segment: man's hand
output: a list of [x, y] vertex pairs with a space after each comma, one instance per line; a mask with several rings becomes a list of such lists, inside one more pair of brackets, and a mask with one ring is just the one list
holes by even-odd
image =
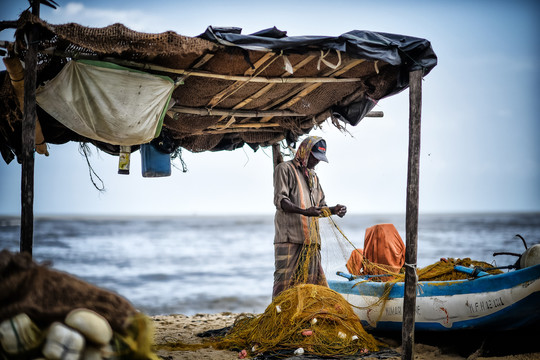
[[307, 209], [303, 209], [292, 203], [289, 199], [285, 198], [281, 200], [281, 208], [286, 212], [291, 213], [295, 213], [300, 214], [306, 216], [315, 217], [319, 217], [322, 213], [322, 208], [320, 207], [311, 207]]
[[331, 210], [332, 214], [337, 215], [340, 217], [346, 216], [345, 215], [347, 211], [347, 207], [345, 205], [337, 204], [337, 205], [331, 208]]
[[322, 213], [322, 208], [320, 207], [311, 207], [307, 209], [306, 208], [303, 214], [305, 216], [315, 217], [319, 217]]

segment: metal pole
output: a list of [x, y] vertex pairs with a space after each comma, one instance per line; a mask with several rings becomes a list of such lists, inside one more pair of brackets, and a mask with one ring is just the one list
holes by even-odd
[[[37, 42], [39, 38], [38, 29], [36, 25], [31, 25], [27, 34], [28, 43], [28, 47], [25, 59], [24, 103], [24, 114], [22, 124], [22, 159], [21, 182], [21, 225], [20, 248], [20, 252], [26, 252], [32, 255], [33, 241], [33, 224], [34, 218], [33, 214], [34, 192], [34, 160], [36, 116], [36, 94], [35, 94], [37, 78], [37, 58], [38, 46]], [[39, 0], [32, 0], [32, 14], [39, 17], [39, 10], [40, 4]]]
[[422, 87], [422, 70], [410, 71], [409, 98], [409, 139], [408, 162], [407, 187], [406, 212], [406, 228], [405, 281], [403, 313], [402, 342], [402, 360], [410, 360], [414, 359], [414, 341], [416, 298], [417, 275], [416, 271], [417, 253], [418, 225], [419, 174], [421, 119]]

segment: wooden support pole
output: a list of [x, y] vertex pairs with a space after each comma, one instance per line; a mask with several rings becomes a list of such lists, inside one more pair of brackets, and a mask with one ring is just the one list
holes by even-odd
[[[28, 42], [28, 47], [25, 59], [24, 107], [24, 113], [22, 125], [22, 159], [21, 182], [21, 222], [20, 251], [29, 253], [32, 256], [33, 240], [33, 226], [34, 218], [33, 214], [34, 194], [34, 163], [36, 104], [37, 63], [39, 30], [37, 26], [32, 24], [29, 29], [27, 36]], [[32, 0], [32, 14], [39, 17], [39, 12], [40, 0]]]
[[402, 360], [410, 360], [414, 359], [414, 341], [415, 321], [416, 299], [417, 275], [416, 271], [417, 255], [418, 223], [419, 178], [420, 143], [421, 127], [422, 79], [422, 70], [416, 70], [409, 73], [409, 137], [408, 160], [407, 186], [406, 207], [406, 228], [405, 281], [403, 315], [402, 340]]
[[273, 162], [273, 166], [274, 170], [275, 168], [279, 163], [283, 162], [283, 158], [281, 153], [280, 150], [280, 144], [278, 143], [272, 145]]

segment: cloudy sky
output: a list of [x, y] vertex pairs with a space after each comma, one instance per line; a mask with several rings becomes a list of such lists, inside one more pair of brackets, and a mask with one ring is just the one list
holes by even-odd
[[[61, 6], [55, 10], [42, 6], [41, 17], [52, 24], [74, 22], [96, 28], [119, 22], [137, 31], [155, 33], [171, 30], [186, 36], [197, 36], [210, 25], [242, 27], [244, 35], [274, 26], [293, 35], [338, 35], [354, 29], [396, 33], [429, 39], [440, 61], [423, 82], [422, 138], [420, 168], [420, 212], [540, 211], [540, 102], [538, 57], [540, 48], [537, 36], [540, 32], [540, 5], [534, 1], [392, 1], [281, 1], [161, 1], [76, 1], [56, 0]], [[101, 193], [93, 187], [85, 158], [78, 151], [77, 143], [49, 147], [50, 157], [35, 155], [35, 215], [194, 214], [272, 214], [272, 161], [270, 148], [254, 152], [248, 147], [229, 152], [195, 154], [185, 151], [183, 158], [188, 168], [187, 174], [175, 169], [171, 177], [164, 178], [142, 178], [139, 152], [132, 153], [131, 175], [117, 175], [118, 158], [93, 149], [90, 164], [103, 181], [107, 191]], [[399, 95], [380, 101], [376, 109], [384, 112], [384, 118], [367, 118], [355, 127], [348, 127], [348, 134], [341, 133], [329, 123], [312, 133], [327, 138], [329, 164], [323, 163], [316, 167], [329, 202], [347, 204], [350, 213], [404, 212], [408, 145], [408, 90]], [[20, 186], [21, 166], [14, 161], [8, 165], [0, 158], [0, 215], [16, 215], [20, 213]], [[28, 5], [27, 0], [11, 0], [0, 5], [0, 20], [14, 20]], [[2, 31], [0, 40], [13, 40], [13, 32]]]

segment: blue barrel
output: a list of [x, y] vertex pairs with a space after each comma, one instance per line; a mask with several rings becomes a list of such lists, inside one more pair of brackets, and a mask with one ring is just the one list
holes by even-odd
[[142, 177], [163, 177], [171, 175], [171, 165], [170, 154], [161, 152], [151, 143], [149, 143], [140, 145], [140, 149], [142, 161]]

